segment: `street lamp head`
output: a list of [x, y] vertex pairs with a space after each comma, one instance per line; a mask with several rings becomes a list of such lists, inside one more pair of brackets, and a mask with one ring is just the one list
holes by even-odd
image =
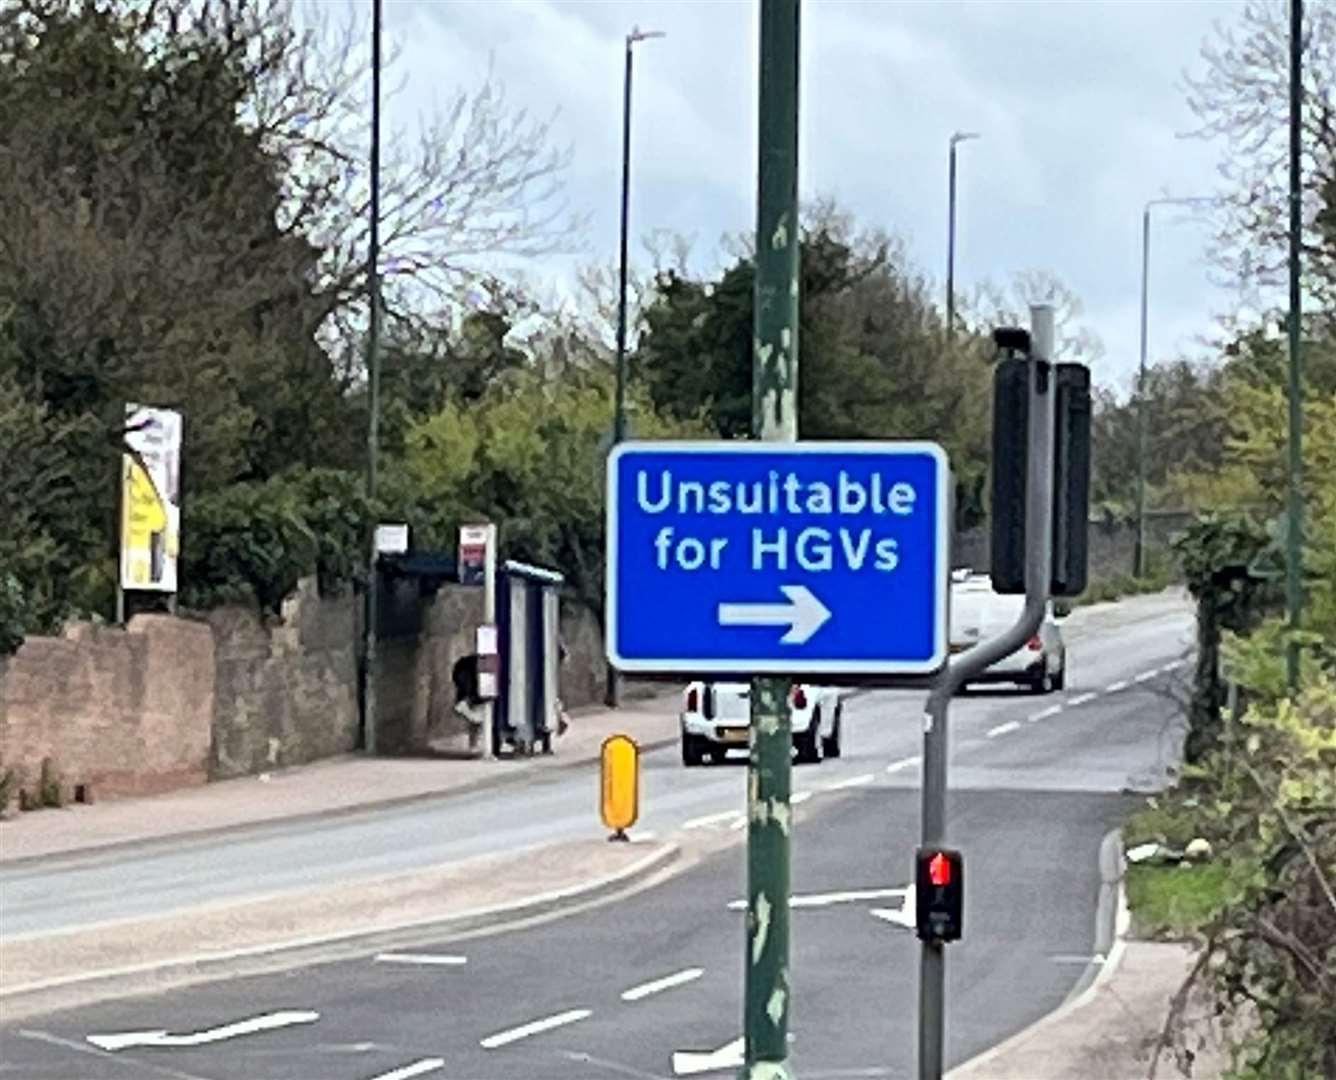
[[952, 147], [961, 142], [981, 138], [980, 134], [976, 132], [957, 132], [951, 135], [949, 142]]
[[667, 37], [666, 32], [660, 31], [641, 31], [638, 26], [634, 26], [626, 38], [626, 43], [628, 48], [635, 43], [650, 39]]

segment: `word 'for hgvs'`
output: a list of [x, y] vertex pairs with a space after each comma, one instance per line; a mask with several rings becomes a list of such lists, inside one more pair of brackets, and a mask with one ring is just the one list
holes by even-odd
[[[906, 481], [887, 485], [877, 473], [864, 484], [839, 471], [835, 483], [801, 480], [793, 473], [770, 472], [766, 481], [677, 481], [667, 469], [659, 473], [657, 491], [653, 489], [653, 477], [641, 470], [637, 477], [637, 499], [640, 509], [649, 514], [757, 516], [768, 515], [890, 515], [903, 518], [914, 513], [916, 490]], [[894, 570], [899, 563], [898, 544], [893, 537], [874, 538], [872, 528], [828, 528], [811, 526], [795, 531], [791, 541], [788, 527], [751, 530], [750, 563], [752, 570], [763, 570], [768, 563], [778, 570], [788, 570], [790, 550], [797, 565], [809, 572], [832, 571], [839, 556], [850, 570], [859, 571], [866, 565], [882, 573]], [[676, 537], [673, 526], [664, 526], [654, 537], [655, 559], [658, 569], [668, 569], [670, 564], [689, 572], [707, 566], [715, 571], [722, 567], [729, 542], [727, 538]]]

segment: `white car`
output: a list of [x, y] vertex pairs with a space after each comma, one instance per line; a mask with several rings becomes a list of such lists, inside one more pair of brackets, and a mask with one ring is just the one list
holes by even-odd
[[[750, 683], [696, 681], [689, 684], [684, 693], [684, 706], [680, 716], [682, 761], [685, 767], [701, 765], [706, 759], [721, 760], [730, 749], [747, 749], [750, 718]], [[798, 761], [817, 764], [824, 757], [838, 758], [842, 752], [841, 737], [843, 690], [795, 683], [790, 698], [793, 741]]]
[[[1024, 597], [1020, 595], [1003, 595], [993, 592], [991, 580], [987, 574], [957, 575], [951, 587], [950, 646], [952, 654], [962, 652], [997, 635], [1015, 624], [1024, 606]], [[1008, 682], [1029, 687], [1033, 692], [1042, 694], [1064, 689], [1066, 680], [1066, 661], [1065, 644], [1050, 600], [1038, 632], [1021, 648], [993, 664], [972, 683]]]

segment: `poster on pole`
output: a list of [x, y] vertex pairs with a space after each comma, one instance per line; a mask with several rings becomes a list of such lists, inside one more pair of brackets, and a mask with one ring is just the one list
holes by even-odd
[[127, 403], [121, 478], [120, 586], [125, 591], [177, 592], [177, 564], [180, 546], [180, 497], [179, 486], [182, 422], [180, 412]]

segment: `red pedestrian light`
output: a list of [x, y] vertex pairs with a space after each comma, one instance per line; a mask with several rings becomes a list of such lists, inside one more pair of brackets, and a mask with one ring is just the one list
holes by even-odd
[[951, 881], [951, 865], [946, 855], [938, 851], [930, 860], [928, 869], [930, 882], [934, 886], [943, 887], [949, 885]]

